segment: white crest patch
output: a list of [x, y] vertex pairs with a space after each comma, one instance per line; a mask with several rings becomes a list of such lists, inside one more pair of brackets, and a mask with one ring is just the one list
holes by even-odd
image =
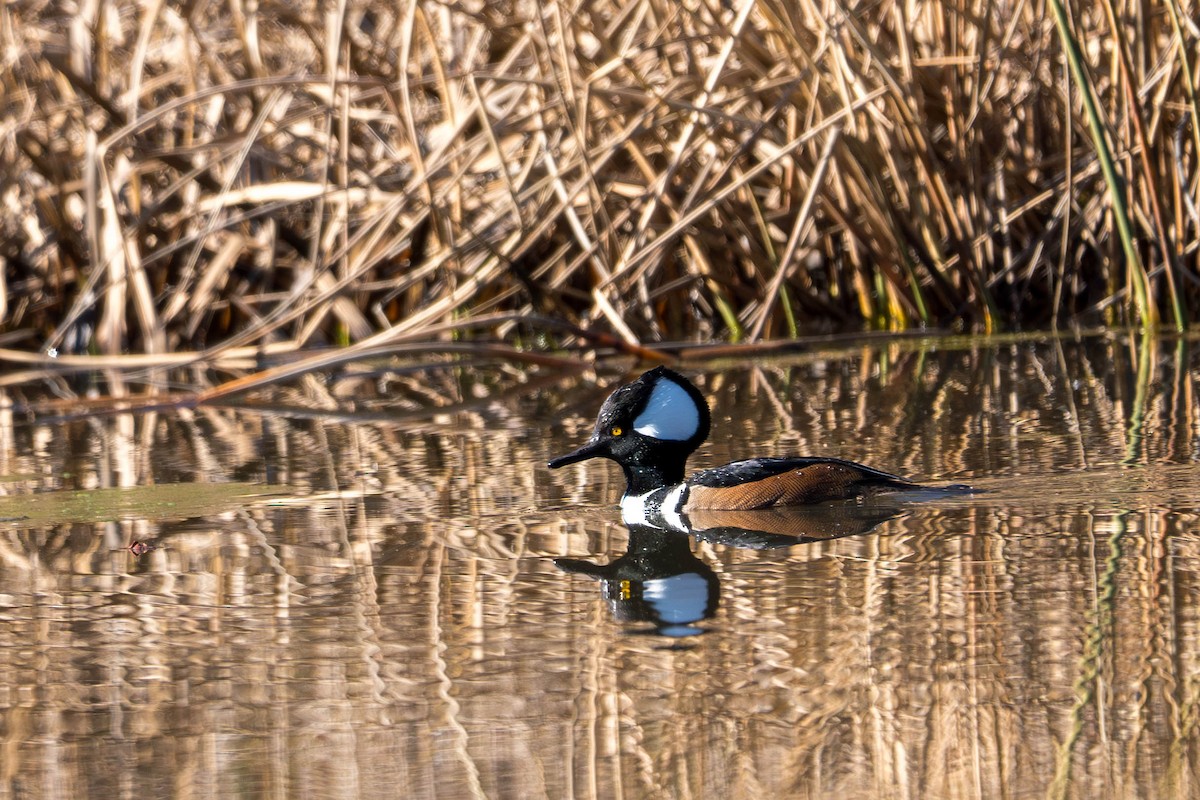
[[682, 387], [671, 379], [662, 379], [655, 384], [645, 408], [634, 421], [634, 430], [646, 436], [662, 440], [684, 441], [696, 435], [700, 421], [699, 412], [691, 395]]

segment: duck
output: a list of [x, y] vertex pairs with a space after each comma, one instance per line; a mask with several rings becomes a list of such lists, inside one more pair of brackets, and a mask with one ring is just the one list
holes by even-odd
[[700, 511], [754, 511], [860, 499], [884, 493], [930, 489], [909, 479], [851, 461], [828, 457], [762, 457], [742, 460], [685, 475], [687, 458], [708, 438], [712, 422], [709, 406], [701, 392], [684, 376], [662, 365], [613, 391], [600, 408], [593, 433], [586, 443], [573, 451], [548, 461], [548, 468], [557, 469], [593, 458], [607, 458], [622, 466], [627, 485], [621, 500], [622, 515], [626, 522], [664, 520], [673, 528], [686, 529], [684, 516]]

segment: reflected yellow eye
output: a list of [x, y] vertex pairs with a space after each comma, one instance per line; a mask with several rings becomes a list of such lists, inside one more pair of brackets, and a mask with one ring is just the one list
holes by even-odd
[[622, 435], [624, 431], [620, 426], [613, 426], [610, 430], [610, 434], [615, 437], [618, 437]]

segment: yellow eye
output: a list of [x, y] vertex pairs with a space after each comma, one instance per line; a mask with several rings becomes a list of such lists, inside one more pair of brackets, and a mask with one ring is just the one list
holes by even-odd
[[610, 434], [615, 437], [620, 437], [623, 433], [623, 429], [619, 426], [613, 426], [610, 430]]

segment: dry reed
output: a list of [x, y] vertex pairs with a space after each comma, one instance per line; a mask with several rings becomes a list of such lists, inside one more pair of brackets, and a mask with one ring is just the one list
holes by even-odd
[[521, 348], [569, 346], [583, 329], [634, 345], [673, 340], [766, 339], [830, 329], [939, 327], [986, 331], [1064, 324], [1186, 324], [1198, 311], [1197, 30], [1194, 5], [1058, 7], [1058, 18], [1040, 4], [885, 3], [853, 7], [837, 2], [505, 2], [466, 4], [348, 2], [340, 12], [318, 5], [113, 3], [9, 3], [0, 8], [0, 197], [0, 347], [65, 352], [220, 355], [247, 346], [282, 352], [330, 343], [375, 348], [402, 341], [488, 338]]

